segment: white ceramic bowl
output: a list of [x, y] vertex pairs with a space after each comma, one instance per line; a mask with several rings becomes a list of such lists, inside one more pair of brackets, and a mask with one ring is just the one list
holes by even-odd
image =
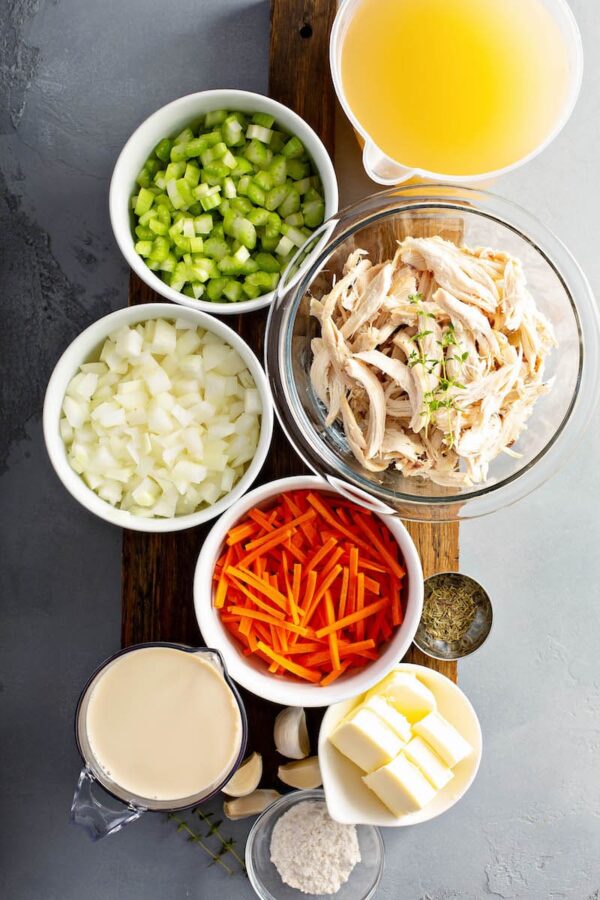
[[237, 501], [214, 525], [205, 540], [198, 559], [194, 581], [194, 603], [199, 626], [206, 644], [219, 650], [223, 656], [228, 672], [236, 682], [260, 697], [287, 706], [320, 707], [348, 699], [364, 692], [383, 678], [402, 658], [410, 647], [421, 616], [423, 600], [423, 577], [421, 565], [414, 543], [399, 518], [380, 516], [398, 543], [407, 571], [406, 607], [404, 621], [379, 657], [359, 671], [346, 673], [327, 687], [301, 682], [292, 677], [269, 674], [262, 661], [243, 656], [237, 644], [222, 624], [218, 612], [212, 605], [212, 578], [215, 565], [222, 550], [226, 533], [254, 506], [267, 506], [271, 499], [286, 491], [303, 490], [324, 491], [329, 494], [335, 493], [327, 482], [315, 476], [297, 476], [274, 481], [256, 488]]
[[[311, 157], [323, 184], [326, 220], [338, 210], [338, 188], [333, 164], [323, 144], [315, 132], [301, 117], [285, 106], [263, 95], [245, 91], [224, 89], [194, 93], [180, 98], [159, 109], [141, 124], [131, 136], [120, 153], [112, 175], [109, 197], [110, 218], [116, 241], [130, 266], [148, 286], [167, 299], [185, 306], [214, 314], [226, 315], [252, 311], [265, 307], [270, 303], [276, 292], [272, 291], [256, 298], [234, 303], [214, 302], [196, 300], [170, 288], [152, 271], [135, 251], [135, 240], [132, 228], [133, 221], [129, 202], [136, 189], [136, 177], [155, 146], [162, 138], [174, 135], [206, 112], [219, 109], [246, 112], [263, 112], [275, 116], [277, 123], [288, 132], [299, 137]], [[310, 255], [318, 252], [319, 244]], [[299, 277], [308, 259], [298, 273]]]
[[471, 704], [460, 688], [444, 675], [428, 667], [404, 663], [397, 666], [399, 670], [415, 674], [434, 693], [440, 713], [454, 725], [474, 749], [473, 753], [454, 768], [454, 778], [421, 811], [397, 818], [363, 782], [361, 770], [343, 755], [329, 742], [328, 737], [337, 725], [362, 698], [358, 696], [329, 708], [324, 717], [319, 734], [319, 759], [328, 809], [332, 818], [343, 823], [356, 823], [396, 827], [422, 823], [434, 818], [449, 810], [467, 792], [477, 773], [482, 755], [482, 736], [479, 721]]
[[[199, 311], [184, 309], [165, 303], [150, 303], [121, 309], [96, 321], [81, 333], [67, 348], [56, 365], [46, 391], [43, 414], [44, 437], [51, 462], [58, 476], [71, 495], [92, 513], [113, 524], [133, 530], [149, 532], [172, 532], [196, 526], [219, 515], [251, 486], [263, 464], [270, 446], [273, 424], [272, 403], [266, 376], [257, 358], [240, 336], [230, 328], [213, 317]], [[242, 477], [229, 493], [215, 503], [192, 514], [166, 518], [143, 518], [113, 506], [94, 493], [71, 467], [59, 429], [63, 401], [68, 384], [79, 368], [99, 348], [110, 333], [121, 327], [155, 318], [182, 319], [217, 335], [235, 349], [246, 363], [253, 377], [262, 402], [261, 430], [256, 454]]]

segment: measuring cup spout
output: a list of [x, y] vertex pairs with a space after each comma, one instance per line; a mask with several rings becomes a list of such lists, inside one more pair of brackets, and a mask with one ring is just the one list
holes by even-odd
[[417, 174], [416, 170], [400, 165], [388, 157], [371, 141], [367, 139], [363, 149], [363, 165], [368, 176], [374, 181], [379, 184], [388, 186], [400, 184], [408, 180]]
[[119, 831], [126, 825], [138, 819], [147, 810], [133, 804], [126, 804], [113, 797], [105, 791], [97, 781], [87, 765], [81, 771], [75, 791], [71, 808], [71, 821], [85, 828], [94, 841]]

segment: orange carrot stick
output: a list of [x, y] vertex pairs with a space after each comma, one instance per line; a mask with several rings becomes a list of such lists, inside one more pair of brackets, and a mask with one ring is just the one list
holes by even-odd
[[364, 531], [368, 536], [372, 542], [371, 546], [377, 551], [381, 558], [385, 560], [389, 567], [396, 577], [401, 578], [405, 575], [404, 570], [400, 565], [398, 561], [390, 551], [384, 544], [371, 525], [362, 515], [358, 514], [357, 517], [361, 523]]
[[322, 678], [320, 682], [320, 686], [325, 687], [331, 684], [347, 670], [350, 665], [350, 661], [345, 661], [347, 662], [342, 663], [338, 669], [335, 669], [323, 678]]
[[235, 606], [231, 606], [226, 608], [230, 614], [239, 616], [241, 618], [247, 617], [256, 619], [270, 625], [299, 634], [304, 637], [310, 636], [311, 630], [303, 626], [297, 626], [292, 623], [278, 620], [263, 612], [243, 607]]
[[316, 514], [313, 509], [283, 524], [268, 534], [257, 538], [250, 542], [246, 546], [246, 550], [253, 550], [265, 544], [272, 538], [285, 531], [290, 529], [294, 530], [302, 523], [316, 518]]
[[228, 566], [225, 573], [232, 576], [254, 588], [269, 598], [278, 606], [285, 611], [287, 610], [287, 598], [277, 589], [272, 586], [266, 579], [260, 580], [252, 573], [244, 569], [232, 566]]
[[[360, 572], [357, 577], [356, 611], [359, 612], [363, 610], [364, 606], [365, 584], [365, 578], [364, 573]], [[365, 626], [364, 619], [359, 619], [356, 624], [356, 636], [358, 641], [364, 640], [365, 635]]]
[[[328, 636], [329, 646], [332, 668], [336, 670], [340, 668], [340, 658], [338, 641], [336, 632], [332, 631]], [[325, 590], [325, 607], [327, 624], [332, 624], [335, 620], [332, 598], [329, 590]]]
[[314, 683], [320, 680], [320, 674], [296, 663], [289, 660], [274, 651], [260, 640], [257, 647], [260, 650], [273, 661], [283, 668], [303, 679]]
[[389, 598], [386, 597], [366, 606], [361, 610], [348, 615], [342, 619], [340, 619], [331, 624], [317, 630], [315, 634], [318, 639], [326, 636], [333, 630], [338, 631], [356, 623], [361, 620], [370, 617], [389, 605]]
[[338, 609], [338, 618], [343, 618], [345, 614], [346, 608], [348, 590], [349, 580], [349, 569], [345, 566], [342, 571], [342, 582], [340, 590]]

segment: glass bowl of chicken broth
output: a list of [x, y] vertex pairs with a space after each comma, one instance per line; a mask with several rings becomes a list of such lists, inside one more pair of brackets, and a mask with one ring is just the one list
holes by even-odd
[[451, 521], [481, 516], [516, 502], [546, 481], [571, 456], [594, 410], [599, 372], [600, 327], [597, 308], [587, 279], [567, 248], [543, 224], [515, 204], [485, 191], [437, 184], [403, 186], [368, 197], [327, 221], [313, 241], [325, 235], [328, 241], [299, 280], [294, 281], [297, 263], [311, 246], [301, 249], [285, 274], [269, 317], [265, 359], [277, 413], [289, 440], [307, 465], [341, 492], [377, 512], [395, 513], [415, 521]]
[[218, 650], [158, 642], [137, 645], [119, 652], [102, 664], [91, 677], [80, 696], [75, 717], [76, 742], [84, 764], [76, 788], [71, 811], [72, 821], [86, 828], [95, 840], [116, 832], [148, 811], [173, 811], [195, 806], [217, 793], [229, 779], [242, 761], [247, 741], [247, 719], [242, 701], [228, 674]]

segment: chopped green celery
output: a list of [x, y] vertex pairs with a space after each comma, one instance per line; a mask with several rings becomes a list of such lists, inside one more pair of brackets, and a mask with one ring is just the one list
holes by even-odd
[[279, 131], [274, 130], [271, 138], [270, 145], [270, 149], [276, 154], [280, 153], [283, 148], [286, 142], [286, 135]]
[[181, 178], [176, 181], [177, 190], [180, 196], [183, 200], [184, 206], [187, 207], [193, 204], [194, 198], [189, 182], [185, 178]]
[[290, 226], [299, 227], [304, 226], [304, 217], [301, 212], [297, 212], [290, 215], [285, 218], [285, 224]]
[[198, 166], [192, 163], [187, 163], [183, 178], [193, 187], [197, 186], [200, 180], [200, 170]]
[[191, 286], [193, 295], [195, 299], [200, 299], [205, 291], [205, 286], [198, 282], [192, 282]]
[[139, 240], [135, 245], [135, 250], [137, 254], [143, 257], [147, 257], [151, 256], [153, 244], [152, 240]]
[[146, 258], [146, 264], [150, 270], [155, 271], [159, 271], [160, 269], [161, 263], [151, 257]]
[[191, 253], [184, 253], [182, 258], [184, 262], [188, 265], [192, 265], [192, 257]]
[[244, 155], [253, 165], [260, 169], [268, 168], [272, 160], [272, 152], [259, 141], [253, 138], [246, 147]]
[[169, 163], [165, 171], [165, 178], [167, 182], [173, 180], [181, 178], [184, 174], [186, 166], [184, 161], [173, 163], [174, 162]]
[[204, 127], [208, 129], [220, 125], [225, 122], [228, 116], [228, 111], [223, 109], [206, 112], [205, 116]]
[[266, 234], [261, 237], [261, 248], [267, 252], [275, 250], [279, 242], [280, 238], [279, 232], [272, 236], [267, 236]]
[[267, 223], [270, 214], [268, 210], [254, 207], [248, 212], [247, 217], [256, 227], [263, 226]]
[[295, 181], [300, 180], [310, 175], [310, 166], [307, 162], [303, 162], [299, 159], [295, 158], [290, 158], [287, 162], [287, 174]]
[[151, 258], [160, 263], [161, 263], [168, 258], [170, 251], [170, 241], [165, 237], [159, 236], [154, 239], [152, 246]]
[[284, 223], [282, 226], [282, 232], [296, 247], [300, 247], [305, 243], [306, 238], [302, 231], [297, 228]]
[[219, 276], [219, 271], [214, 260], [204, 257], [197, 257], [189, 268], [191, 276], [189, 280], [196, 281], [205, 282], [210, 278], [215, 278]]
[[190, 239], [187, 238], [180, 234], [178, 234], [173, 236], [173, 242], [176, 248], [182, 253], [189, 253], [191, 249], [190, 243]]
[[152, 177], [161, 167], [159, 160], [153, 158], [149, 158], [145, 163], [145, 167], [149, 172]]
[[249, 197], [236, 197], [231, 200], [231, 208], [235, 210], [245, 216], [249, 214], [253, 207]]
[[139, 224], [144, 226], [149, 225], [150, 221], [157, 216], [157, 209], [151, 208], [139, 216]]
[[242, 299], [243, 289], [241, 283], [232, 279], [228, 279], [222, 293], [230, 302], [237, 302]]
[[250, 175], [244, 175], [239, 178], [237, 188], [237, 193], [242, 196], [247, 195], [248, 188], [251, 183], [251, 179]]
[[236, 186], [232, 177], [226, 177], [223, 182], [223, 190], [224, 196], [228, 199], [236, 198], [237, 194]]
[[204, 197], [209, 196], [220, 193], [220, 185], [212, 186], [208, 185], [206, 182], [202, 182], [193, 190], [193, 194], [196, 199], [200, 200]]
[[255, 299], [263, 293], [259, 287], [248, 282], [246, 277], [243, 286], [243, 290], [246, 295], [248, 299]]
[[253, 284], [262, 289], [261, 292], [273, 290], [277, 284], [279, 279], [279, 274], [276, 272], [271, 273], [264, 271], [258, 271], [246, 276], [245, 283]]
[[213, 302], [219, 301], [223, 294], [223, 292], [228, 283], [228, 279], [225, 277], [214, 277], [209, 280], [206, 286], [206, 294], [209, 300]]
[[189, 284], [185, 284], [181, 292], [182, 293], [187, 296], [194, 299], [194, 294], [192, 289], [191, 284], [187, 283]]
[[135, 233], [138, 238], [142, 241], [150, 240], [151, 242], [154, 238], [154, 235], [150, 228], [146, 226], [139, 225], [135, 227]]
[[202, 214], [194, 218], [194, 225], [196, 234], [203, 235], [210, 235], [213, 228], [213, 217], [209, 214]]
[[190, 127], [186, 127], [185, 129], [176, 136], [173, 142], [175, 144], [185, 143], [193, 139], [194, 135], [192, 130]]
[[305, 149], [298, 137], [292, 136], [283, 147], [282, 151], [282, 155], [288, 159], [298, 158], [304, 155]]
[[230, 172], [236, 168], [236, 160], [235, 156], [228, 149], [221, 159], [221, 163], [227, 166]]
[[282, 235], [275, 249], [275, 253], [280, 256], [285, 256], [290, 253], [294, 246], [293, 242], [287, 235]]
[[202, 253], [204, 248], [204, 242], [201, 236], [193, 236], [189, 238], [191, 253]]
[[160, 220], [158, 216], [156, 216], [152, 219], [151, 219], [148, 226], [153, 233], [160, 236], [167, 235], [169, 226], [164, 222]]
[[271, 129], [275, 121], [275, 117], [270, 115], [270, 114], [259, 112], [252, 115], [252, 123], [262, 126], [266, 128]]
[[173, 272], [177, 262], [176, 258], [173, 253], [169, 253], [166, 259], [161, 263], [160, 267], [161, 271], [168, 272]]
[[304, 215], [304, 224], [310, 228], [315, 228], [323, 222], [325, 211], [325, 206], [323, 201], [319, 199], [305, 202], [302, 207], [303, 217]]
[[230, 115], [223, 121], [222, 132], [224, 141], [229, 147], [239, 145], [244, 143], [244, 137], [243, 128], [239, 121], [234, 116]]
[[300, 197], [296, 190], [292, 186], [288, 187], [286, 196], [278, 207], [279, 215], [283, 218], [294, 213], [299, 211], [301, 202]]
[[236, 163], [235, 167], [231, 173], [234, 177], [238, 177], [252, 173], [254, 170], [251, 162], [243, 157], [239, 156], [234, 157]]
[[168, 226], [171, 224], [171, 219], [170, 208], [173, 206], [165, 195], [160, 195], [155, 198], [155, 208], [157, 212], [157, 219]]
[[145, 165], [140, 171], [136, 179], [136, 183], [141, 187], [148, 188], [152, 182], [152, 179], [149, 171]]
[[287, 185], [283, 184], [284, 185], [278, 185], [267, 192], [265, 203], [266, 210], [273, 211], [276, 209], [282, 204], [286, 197], [289, 189]]
[[186, 158], [198, 157], [207, 149], [208, 145], [202, 136], [190, 140], [185, 146], [185, 150]]
[[265, 234], [268, 238], [278, 236], [281, 230], [282, 222], [280, 216], [274, 212], [270, 212], [266, 223]]
[[248, 187], [247, 194], [248, 199], [256, 206], [263, 207], [266, 200], [266, 193], [259, 185], [254, 182], [251, 182]]
[[307, 191], [304, 197], [304, 202], [308, 201], [319, 200], [323, 201], [323, 196], [313, 186]]
[[170, 152], [173, 145], [171, 140], [164, 138], [158, 143], [154, 149], [154, 154], [159, 159], [164, 162], [168, 162], [170, 159]]
[[219, 193], [211, 195], [200, 198], [200, 202], [204, 210], [207, 211], [214, 209], [220, 205], [221, 201], [220, 194]]
[[250, 251], [244, 246], [242, 245], [234, 252], [233, 257], [238, 263], [242, 264], [246, 262], [250, 257]]
[[223, 141], [223, 137], [220, 128], [211, 132], [202, 135], [202, 139], [206, 142], [207, 147], [212, 147], [219, 143]]
[[243, 275], [247, 275], [258, 271], [258, 265], [254, 259], [250, 257], [240, 266], [241, 274]]
[[263, 126], [255, 124], [250, 124], [247, 129], [245, 135], [247, 140], [253, 140], [255, 139], [266, 145], [268, 145], [271, 139], [273, 133], [272, 130]]
[[183, 217], [174, 222], [170, 227], [168, 233], [172, 240], [176, 237], [174, 236], [182, 234], [184, 222]]
[[257, 239], [255, 226], [249, 220], [241, 216], [237, 216], [233, 221], [232, 230], [232, 236], [238, 240], [246, 247], [250, 250], [254, 249]]
[[155, 174], [154, 179], [154, 184], [163, 192], [166, 188], [166, 173], [163, 169]]
[[211, 237], [204, 241], [204, 254], [208, 257], [218, 261], [229, 253], [229, 246], [225, 240], [221, 238], [211, 236]]
[[260, 270], [270, 273], [276, 273], [281, 271], [281, 264], [271, 253], [265, 252], [259, 252], [254, 255], [254, 259]]
[[295, 182], [294, 186], [297, 192], [302, 195], [309, 191], [311, 187], [311, 177], [307, 177], [302, 179]]
[[270, 190], [274, 185], [274, 180], [271, 174], [267, 171], [261, 169], [253, 178], [253, 182], [264, 191]]
[[170, 162], [177, 163], [183, 161], [187, 158], [186, 150], [187, 144], [176, 144], [171, 148], [170, 157]]
[[221, 200], [218, 209], [218, 211], [221, 216], [224, 216], [226, 212], [230, 209], [230, 201], [225, 198]]
[[189, 207], [188, 211], [191, 215], [195, 217], [200, 215], [204, 212], [201, 205], [197, 200]]
[[213, 227], [211, 233], [211, 237], [216, 237], [224, 239], [225, 235], [224, 229], [222, 221], [218, 221]]
[[222, 186], [223, 181], [230, 173], [228, 167], [221, 162], [213, 162], [203, 168], [201, 175], [202, 182], [213, 186], [217, 185]]
[[218, 268], [221, 273], [227, 276], [233, 276], [241, 274], [243, 263], [236, 259], [233, 255], [227, 254], [218, 261]]

